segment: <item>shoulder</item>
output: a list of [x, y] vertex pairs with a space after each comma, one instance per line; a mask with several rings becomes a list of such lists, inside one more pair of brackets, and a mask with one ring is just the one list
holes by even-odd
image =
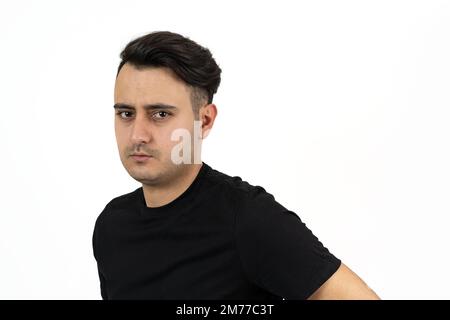
[[233, 206], [236, 215], [242, 222], [260, 220], [267, 221], [267, 215], [275, 215], [288, 210], [277, 201], [274, 195], [266, 190], [266, 188], [260, 185], [252, 183], [236, 175], [232, 176], [213, 169], [212, 168], [207, 176], [209, 183], [208, 187], [219, 186], [219, 191], [226, 195], [227, 195], [229, 203]]
[[214, 169], [210, 169], [206, 177], [208, 189], [215, 187], [218, 188], [220, 192], [227, 194], [232, 202], [242, 208], [243, 205], [253, 204], [265, 199], [268, 200], [274, 199], [272, 195], [268, 193], [264, 187], [251, 183], [237, 175], [229, 175]]
[[136, 205], [136, 202], [140, 188], [138, 188], [131, 192], [115, 197], [108, 202], [98, 216], [96, 220], [96, 226], [119, 211], [130, 209], [131, 206]]

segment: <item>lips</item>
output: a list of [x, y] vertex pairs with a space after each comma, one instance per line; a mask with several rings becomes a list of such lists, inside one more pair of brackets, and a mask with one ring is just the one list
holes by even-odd
[[153, 157], [146, 155], [144, 155], [135, 154], [131, 156], [133, 159], [139, 162], [147, 161], [149, 159]]

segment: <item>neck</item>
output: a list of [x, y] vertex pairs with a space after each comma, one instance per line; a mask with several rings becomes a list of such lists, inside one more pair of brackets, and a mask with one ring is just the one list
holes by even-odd
[[202, 163], [198, 164], [193, 164], [189, 166], [189, 169], [186, 174], [181, 176], [171, 183], [167, 185], [161, 186], [156, 186], [142, 185], [145, 199], [147, 207], [159, 207], [167, 204], [171, 202], [177, 198], [186, 191], [193, 182], [197, 176], [202, 166]]

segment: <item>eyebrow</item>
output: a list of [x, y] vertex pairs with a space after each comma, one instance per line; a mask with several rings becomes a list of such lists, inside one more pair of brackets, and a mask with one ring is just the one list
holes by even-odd
[[[161, 110], [173, 110], [177, 109], [177, 107], [163, 103], [153, 103], [151, 104], [147, 104], [142, 107], [146, 110], [156, 110], [154, 109]], [[113, 106], [115, 110], [120, 109], [124, 109], [131, 110], [135, 110], [135, 107], [131, 105], [123, 103], [117, 103]]]

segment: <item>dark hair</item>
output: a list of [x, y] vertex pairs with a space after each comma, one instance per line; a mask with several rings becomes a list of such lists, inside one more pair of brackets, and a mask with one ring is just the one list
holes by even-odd
[[135, 39], [128, 43], [120, 54], [121, 62], [118, 68], [116, 76], [117, 77], [123, 65], [128, 62], [138, 69], [149, 67], [166, 67], [170, 69], [191, 88], [191, 102], [194, 113], [197, 119], [199, 107], [205, 101], [212, 104], [213, 96], [217, 91], [221, 80], [221, 70], [215, 61], [210, 51], [190, 39], [179, 34], [167, 31], [156, 31]]

